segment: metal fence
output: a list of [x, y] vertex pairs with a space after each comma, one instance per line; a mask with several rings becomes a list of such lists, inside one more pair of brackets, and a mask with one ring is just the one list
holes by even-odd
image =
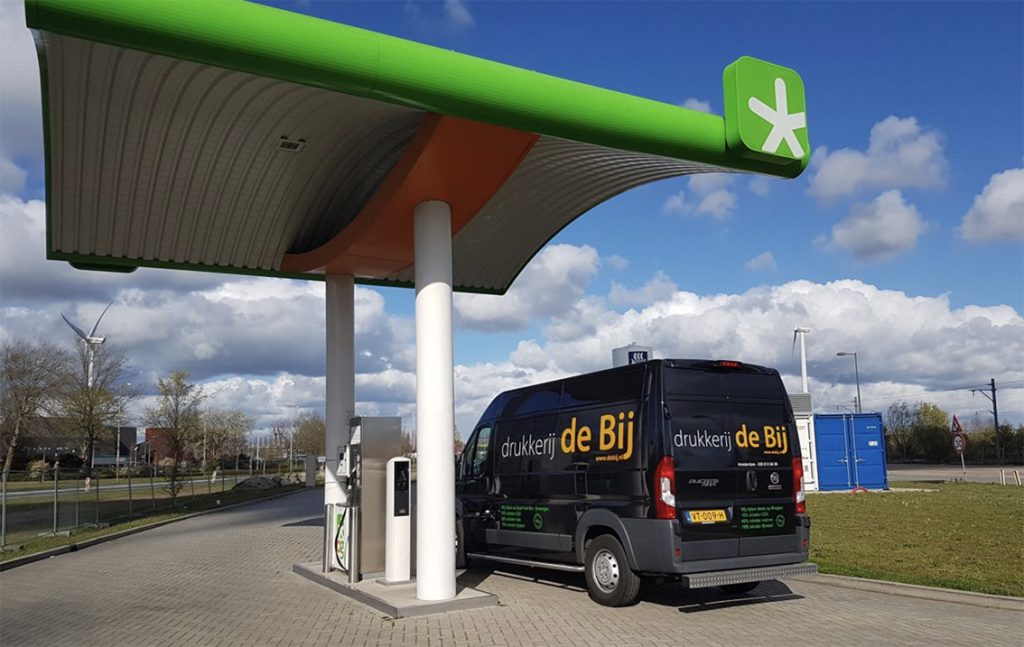
[[42, 473], [12, 472], [2, 482], [0, 497], [0, 546], [6, 546], [38, 537], [67, 534], [76, 529], [90, 527], [99, 527], [184, 506], [197, 497], [229, 491], [238, 482], [248, 477], [249, 473], [220, 471], [205, 475], [189, 470], [179, 470], [176, 481], [177, 496], [172, 496], [171, 478], [163, 468], [123, 469], [116, 475], [86, 477], [78, 470], [56, 470], [51, 467]]

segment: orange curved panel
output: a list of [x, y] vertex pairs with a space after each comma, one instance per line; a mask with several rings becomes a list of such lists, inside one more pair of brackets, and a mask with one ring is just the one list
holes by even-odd
[[453, 236], [486, 204], [518, 166], [539, 137], [535, 134], [432, 113], [425, 119], [406, 151], [376, 192], [351, 223], [332, 239], [318, 248], [301, 254], [286, 254], [280, 269], [289, 272], [307, 272], [316, 270], [374, 278], [382, 278], [414, 263], [413, 209], [419, 203], [430, 200], [444, 201], [451, 206]]

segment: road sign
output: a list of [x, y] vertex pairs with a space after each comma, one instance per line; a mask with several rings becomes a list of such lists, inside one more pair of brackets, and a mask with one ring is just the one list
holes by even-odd
[[956, 434], [964, 434], [963, 429], [956, 415], [954, 415], [952, 420], [951, 429], [951, 433]]
[[962, 455], [964, 453], [966, 446], [966, 436], [962, 433], [957, 433], [953, 435], [953, 445], [954, 449], [957, 453]]

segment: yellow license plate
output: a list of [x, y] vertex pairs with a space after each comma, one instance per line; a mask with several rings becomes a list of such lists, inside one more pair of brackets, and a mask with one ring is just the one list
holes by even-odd
[[686, 516], [689, 523], [696, 524], [703, 524], [724, 523], [728, 521], [726, 511], [722, 509], [711, 509], [709, 510], [696, 510], [686, 511]]

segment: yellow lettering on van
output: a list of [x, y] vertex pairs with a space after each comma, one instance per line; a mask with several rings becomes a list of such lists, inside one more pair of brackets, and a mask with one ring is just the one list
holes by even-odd
[[615, 446], [616, 442], [615, 430], [616, 420], [614, 415], [605, 414], [600, 416], [599, 423], [599, 448], [602, 452], [608, 450]]
[[785, 426], [779, 426], [765, 425], [763, 428], [766, 452], [773, 453], [784, 454], [788, 452], [788, 438]]
[[742, 448], [748, 448], [756, 449], [760, 448], [760, 435], [758, 431], [754, 430], [748, 430], [746, 424], [742, 424], [740, 429], [735, 432], [736, 446]]
[[575, 453], [576, 421], [576, 417], [572, 417], [570, 426], [565, 428], [561, 434], [560, 443], [563, 453], [570, 454]]
[[[622, 455], [621, 460], [629, 460], [633, 452], [633, 430], [634, 422], [633, 424], [634, 412], [630, 411], [628, 414], [628, 421], [626, 424], [625, 440], [626, 450]], [[620, 439], [620, 449], [622, 446], [621, 437]], [[622, 426], [620, 422], [620, 428]]]
[[591, 444], [592, 436], [591, 429], [587, 426], [583, 426], [578, 430], [576, 445], [579, 451], [584, 452], [589, 452], [591, 449]]

